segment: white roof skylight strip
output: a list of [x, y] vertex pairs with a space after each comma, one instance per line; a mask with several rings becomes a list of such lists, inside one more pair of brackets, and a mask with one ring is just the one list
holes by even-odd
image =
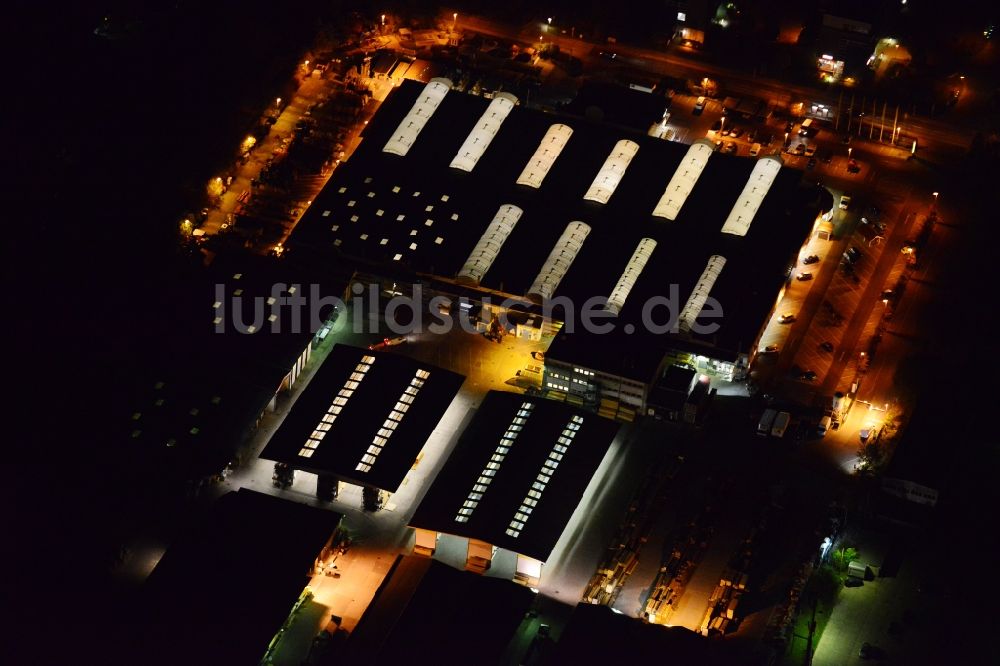
[[499, 130], [502, 124], [510, 112], [518, 102], [518, 98], [510, 93], [502, 92], [496, 95], [464, 142], [451, 162], [450, 167], [469, 172], [473, 170]]
[[432, 78], [424, 88], [417, 100], [403, 119], [383, 149], [384, 152], [405, 156], [416, 140], [420, 132], [437, 109], [443, 99], [453, 85], [452, 81], [445, 77]]
[[522, 185], [526, 185], [537, 189], [541, 186], [542, 182], [572, 135], [573, 131], [569, 126], [559, 123], [551, 125], [542, 139], [536, 151], [529, 160], [515, 183]]
[[[409, 405], [402, 402], [402, 398], [407, 395], [415, 397], [416, 393], [407, 393], [408, 386], [401, 395], [390, 412], [384, 426], [385, 434], [380, 430], [373, 440], [373, 444], [355, 467], [356, 471], [369, 472], [376, 461], [377, 457], [388, 443], [390, 438], [396, 429], [396, 424], [401, 423], [409, 409]], [[430, 372], [418, 369], [414, 376], [414, 380], [421, 381], [429, 377]], [[390, 422], [394, 425], [389, 426]]]
[[457, 277], [472, 280], [477, 283], [481, 281], [495, 260], [504, 244], [523, 213], [522, 209], [517, 206], [507, 204], [501, 206], [469, 256]]
[[651, 215], [675, 221], [681, 208], [692, 191], [714, 150], [714, 145], [707, 139], [700, 139], [691, 145], [666, 187], [664, 192]]
[[[352, 373], [347, 378], [325, 414], [321, 418], [313, 432], [307, 440], [306, 448], [301, 449], [298, 456], [305, 457], [311, 457], [320, 440], [322, 440], [343, 407], [350, 399], [356, 389], [364, 379], [368, 371], [375, 360], [375, 356], [365, 355]], [[348, 385], [353, 385], [355, 389], [348, 389]], [[309, 442], [314, 442], [313, 446], [309, 447]], [[346, 391], [348, 396], [343, 395]]]
[[[512, 433], [508, 430], [502, 438], [493, 455], [478, 477], [466, 500], [455, 516], [455, 521], [463, 523], [468, 521], [483, 494], [488, 487], [517, 436], [517, 432]], [[523, 402], [515, 418], [529, 418], [534, 405], [532, 402]], [[499, 461], [493, 460], [499, 456]], [[478, 495], [475, 499], [472, 495]]]
[[726, 262], [725, 256], [712, 255], [709, 260], [692, 293], [681, 312], [678, 323], [679, 329], [683, 332], [689, 332], [703, 308], [712, 289]]
[[[556, 450], [556, 443], [543, 463], [536, 480], [521, 503], [506, 531], [507, 535], [517, 538], [531, 514], [547, 484], [562, 458], [562, 453]], [[584, 418], [575, 414], [564, 428], [560, 439], [565, 438], [571, 441], [579, 430]]]
[[572, 264], [591, 230], [590, 226], [582, 222], [575, 221], [570, 223], [554, 247], [528, 292], [529, 296], [537, 296], [543, 298], [550, 298]]
[[606, 305], [606, 309], [618, 315], [630, 292], [656, 246], [656, 241], [650, 238], [642, 238], [612, 292]]
[[601, 168], [590, 187], [584, 195], [583, 199], [597, 202], [605, 205], [616, 189], [629, 165], [639, 148], [637, 143], [625, 139], [618, 141]]
[[748, 232], [753, 219], [775, 179], [783, 163], [780, 157], [773, 155], [768, 155], [758, 160], [753, 169], [747, 183], [732, 209], [721, 231], [725, 233], [741, 236], [745, 236]]

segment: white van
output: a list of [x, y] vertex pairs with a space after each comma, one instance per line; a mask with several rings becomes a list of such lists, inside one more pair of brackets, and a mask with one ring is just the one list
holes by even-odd
[[762, 146], [760, 143], [754, 143], [750, 149], [749, 156], [756, 156], [761, 152]]
[[699, 115], [703, 112], [706, 102], [706, 98], [703, 96], [699, 96], [697, 99], [692, 112], [695, 115]]
[[817, 433], [820, 437], [824, 436], [831, 427], [832, 423], [832, 419], [830, 415], [826, 415], [820, 420], [817, 429]]
[[810, 136], [813, 132], [812, 123], [813, 125], [813, 118], [806, 118], [801, 124], [799, 132], [799, 136]]

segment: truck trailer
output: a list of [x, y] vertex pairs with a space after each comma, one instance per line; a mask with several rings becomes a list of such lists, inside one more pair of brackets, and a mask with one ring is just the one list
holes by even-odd
[[760, 436], [767, 436], [770, 434], [772, 426], [777, 415], [777, 411], [774, 409], [768, 408], [763, 413], [758, 424], [757, 433]]
[[774, 420], [771, 432], [771, 436], [782, 438], [790, 422], [790, 413], [783, 411], [778, 413]]

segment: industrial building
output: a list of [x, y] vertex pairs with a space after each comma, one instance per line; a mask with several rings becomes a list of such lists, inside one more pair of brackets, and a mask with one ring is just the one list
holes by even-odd
[[141, 451], [156, 468], [157, 478], [197, 483], [221, 473], [231, 463], [238, 463], [262, 417], [277, 408], [279, 400], [297, 385], [316, 347], [325, 338], [336, 314], [331, 307], [311, 309], [316, 321], [302, 317], [295, 327], [290, 310], [278, 300], [295, 295], [311, 300], [343, 296], [350, 277], [331, 270], [314, 271], [288, 261], [278, 265], [264, 259], [241, 259], [238, 268], [220, 257], [206, 274], [190, 286], [202, 307], [175, 310], [153, 330], [140, 326], [149, 345], [158, 350], [158, 360], [134, 371], [131, 385], [123, 388], [129, 396], [130, 412], [124, 416], [121, 439], [129, 457]]
[[[489, 100], [452, 91], [448, 79], [435, 79], [426, 85], [407, 81], [392, 93], [366, 130], [363, 143], [318, 196], [287, 244], [291, 254], [325, 252], [355, 261], [366, 281], [381, 283], [385, 293], [407, 293], [420, 284], [424, 300], [436, 295], [469, 302], [483, 329], [498, 317], [507, 316], [506, 333], [543, 340], [554, 338], [547, 354], [544, 386], [593, 407], [610, 401], [622, 409], [642, 412], [651, 385], [672, 358], [724, 379], [741, 379], [750, 365], [762, 328], [772, 313], [817, 215], [811, 194], [799, 188], [800, 173], [785, 169], [777, 155], [754, 160], [718, 154], [706, 139], [688, 146], [609, 123], [524, 109], [510, 94]], [[608, 331], [583, 330], [582, 310], [599, 311]], [[718, 302], [723, 316], [709, 321], [703, 313]]]
[[[499, 561], [510, 567], [509, 576], [532, 587], [537, 585], [546, 562], [610, 446], [619, 426], [615, 422], [554, 401], [512, 393], [493, 391], [486, 396], [409, 523], [416, 531], [415, 553], [429, 555], [446, 546], [463, 549], [464, 568], [483, 573]], [[452, 543], [442, 544], [447, 537]]]
[[378, 508], [387, 494], [395, 492], [419, 457], [424, 445], [456, 394], [464, 379], [461, 375], [388, 352], [366, 350], [340, 344], [333, 348], [262, 453], [262, 458], [317, 475], [317, 493], [326, 500], [336, 498], [341, 483], [348, 483], [381, 493], [369, 508]]
[[134, 618], [124, 623], [128, 634], [117, 641], [102, 640], [103, 645], [124, 651], [122, 663], [163, 664], [195, 663], [208, 664], [233, 663], [262, 663], [271, 643], [280, 635], [286, 619], [302, 598], [316, 562], [328, 556], [342, 515], [245, 489], [220, 497], [195, 526], [172, 543], [141, 588]]
[[438, 561], [417, 555], [399, 555], [343, 648], [342, 662], [356, 664], [383, 664], [496, 663], [534, 601], [536, 596], [528, 589], [511, 581], [481, 576], [453, 568]]

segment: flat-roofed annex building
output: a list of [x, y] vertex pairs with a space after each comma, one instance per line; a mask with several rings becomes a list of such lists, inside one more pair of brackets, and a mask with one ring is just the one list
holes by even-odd
[[536, 586], [545, 564], [602, 461], [619, 427], [615, 422], [558, 402], [519, 394], [493, 391], [488, 394], [409, 523], [417, 530], [415, 552], [433, 556], [442, 537], [457, 538], [465, 548], [465, 568], [483, 572], [500, 556], [499, 551], [515, 554], [514, 579]]
[[374, 351], [338, 344], [331, 351], [262, 453], [261, 457], [341, 482], [393, 493], [398, 488], [458, 390], [464, 378], [455, 373], [388, 352]]

